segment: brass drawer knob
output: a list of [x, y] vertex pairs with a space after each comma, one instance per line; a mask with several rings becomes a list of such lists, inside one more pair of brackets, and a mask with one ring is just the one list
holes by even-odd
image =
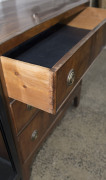
[[68, 75], [67, 80], [67, 85], [72, 85], [75, 79], [75, 74], [74, 69], [71, 69]]
[[38, 135], [38, 131], [36, 130], [34, 130], [31, 136], [32, 141], [35, 141], [33, 140], [37, 139]]
[[27, 110], [29, 110], [29, 111], [33, 109], [35, 107], [28, 105], [27, 106]]

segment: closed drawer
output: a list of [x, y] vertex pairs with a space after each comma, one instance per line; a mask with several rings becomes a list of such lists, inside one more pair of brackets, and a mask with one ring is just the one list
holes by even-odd
[[23, 163], [37, 147], [37, 146], [40, 142], [40, 141], [43, 137], [45, 134], [45, 133], [49, 127], [51, 123], [49, 116], [49, 114], [42, 111], [40, 111], [28, 126], [18, 137], [18, 139], [21, 155]]
[[86, 24], [86, 20], [90, 18], [90, 12], [89, 13], [85, 11], [85, 15], [82, 17], [78, 16], [76, 22], [70, 23], [67, 25], [58, 25], [44, 32], [14, 49], [10, 52], [1, 57], [1, 68], [2, 72], [6, 85], [8, 96], [15, 99], [43, 110], [50, 113], [55, 114], [59, 110], [61, 106], [66, 100], [79, 81], [80, 81], [87, 70], [93, 61], [100, 52], [106, 43], [106, 37], [105, 33], [106, 29], [106, 20], [102, 21], [104, 17], [104, 10], [103, 13], [99, 9], [100, 18], [96, 19], [96, 23], [94, 26], [94, 21], [97, 15], [95, 11], [90, 7], [90, 11], [93, 11], [93, 16], [91, 16], [91, 23], [89, 20], [89, 26], [83, 26], [78, 27], [79, 23]]
[[18, 101], [15, 100], [10, 103], [10, 108], [12, 115], [13, 119], [16, 129], [17, 135], [24, 127], [33, 117], [39, 110], [33, 107]]

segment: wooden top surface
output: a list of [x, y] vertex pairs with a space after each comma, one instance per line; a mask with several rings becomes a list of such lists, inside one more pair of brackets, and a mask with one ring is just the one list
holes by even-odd
[[89, 0], [0, 0], [0, 44], [1, 44], [24, 32], [33, 27], [37, 26], [37, 25], [61, 14], [73, 8], [83, 4], [89, 2]]
[[94, 29], [98, 24], [99, 26], [99, 22], [100, 24], [105, 18], [106, 20], [106, 9], [95, 8], [89, 7], [87, 8], [83, 11], [70, 22], [69, 23], [68, 25], [79, 28], [82, 28], [90, 30]]

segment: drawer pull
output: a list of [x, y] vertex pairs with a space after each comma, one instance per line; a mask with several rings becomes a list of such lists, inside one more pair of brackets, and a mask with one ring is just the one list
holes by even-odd
[[67, 83], [68, 85], [72, 85], [75, 79], [75, 74], [74, 69], [71, 69], [68, 75], [67, 79]]
[[33, 109], [35, 107], [28, 105], [27, 106], [27, 110], [29, 110], [29, 111]]
[[33, 17], [34, 21], [35, 19], [36, 24], [39, 24], [39, 19], [38, 14], [35, 14], [34, 12]]
[[31, 136], [32, 141], [35, 141], [33, 140], [37, 139], [38, 135], [38, 131], [36, 130], [34, 130]]

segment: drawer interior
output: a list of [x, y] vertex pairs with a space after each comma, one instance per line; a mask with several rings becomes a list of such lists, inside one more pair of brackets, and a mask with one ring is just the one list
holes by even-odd
[[60, 24], [55, 25], [55, 26], [36, 36], [22, 44], [10, 51], [5, 54], [4, 55], [4, 56], [15, 59], [33, 64], [39, 65], [44, 67], [51, 68], [62, 58], [65, 54], [79, 42], [89, 31], [89, 30], [82, 29]]
[[[0, 61], [1, 65], [0, 67], [1, 69], [2, 83], [6, 82], [5, 83], [6, 89], [8, 93], [8, 97], [12, 98], [35, 107], [42, 110], [50, 113], [55, 114], [61, 106], [65, 101], [69, 94], [81, 79], [93, 61], [100, 52], [106, 43], [105, 28], [106, 30], [106, 22], [104, 19], [106, 15], [105, 11], [92, 8], [87, 8], [69, 22], [70, 23], [61, 22], [65, 24], [58, 24], [27, 41], [1, 56]], [[75, 73], [75, 80], [72, 86], [67, 86], [67, 79], [70, 69], [74, 69]], [[99, 13], [98, 18], [97, 16], [97, 12]]]
[[106, 19], [106, 10], [104, 9], [89, 7], [85, 9], [85, 10], [78, 14], [79, 15], [72, 19], [68, 24], [70, 26], [80, 28], [92, 30], [98, 26], [102, 21]]

